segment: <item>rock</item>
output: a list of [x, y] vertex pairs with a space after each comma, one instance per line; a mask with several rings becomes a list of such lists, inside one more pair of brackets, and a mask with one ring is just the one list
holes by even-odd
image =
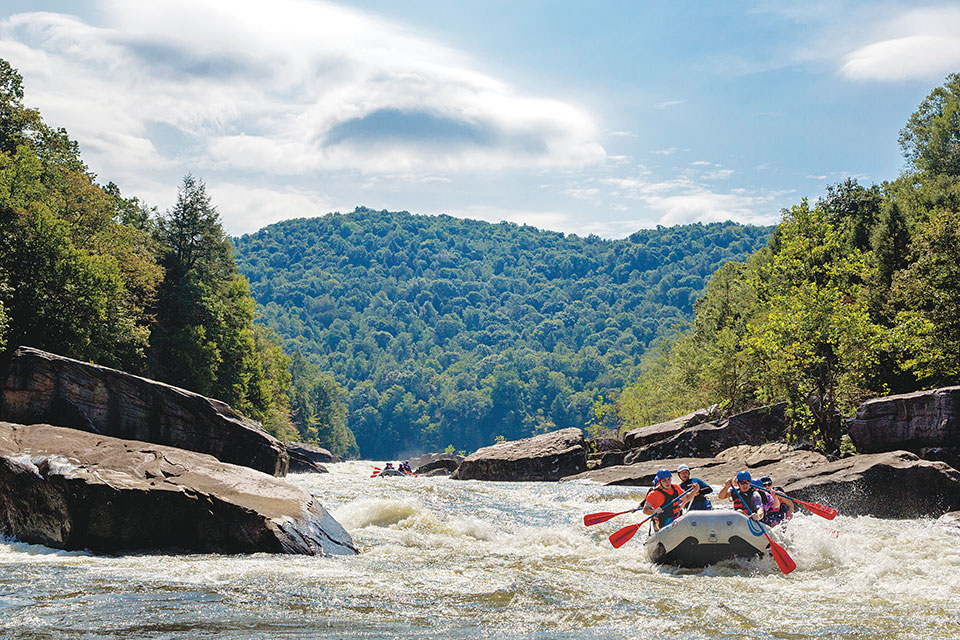
[[51, 425], [22, 425], [0, 422], [0, 532], [23, 541], [68, 550], [87, 549], [105, 553], [173, 548], [199, 552], [234, 553], [272, 552], [317, 555], [344, 555], [357, 553], [350, 536], [311, 495], [281, 479], [241, 466], [223, 463], [212, 456], [155, 444], [120, 439]]
[[[416, 473], [420, 474], [420, 469], [439, 461], [453, 461], [455, 463], [451, 472], [464, 460], [464, 456], [454, 453], [444, 453], [430, 453], [422, 455], [415, 459], [409, 461], [411, 467]], [[450, 464], [445, 462], [445, 465]]]
[[89, 364], [26, 347], [19, 347], [12, 356], [0, 383], [0, 419], [22, 424], [46, 423], [121, 438], [166, 445], [212, 455], [222, 461], [249, 467], [277, 476], [286, 475], [289, 459], [284, 446], [256, 422], [236, 412], [225, 403], [165, 384], [101, 366]]
[[960, 472], [943, 462], [923, 460], [907, 450], [875, 454], [864, 454], [827, 463], [783, 484], [789, 494], [802, 500], [824, 503], [839, 510], [842, 515], [869, 515], [886, 518], [911, 518], [940, 515], [960, 508]]
[[848, 422], [849, 435], [859, 453], [875, 453], [900, 449], [953, 462], [960, 462], [960, 386], [871, 399], [865, 402], [858, 408], [855, 418]]
[[464, 460], [451, 477], [460, 480], [529, 481], [556, 481], [565, 476], [577, 474], [586, 470], [586, 449], [584, 439], [580, 428], [568, 428], [522, 440], [500, 443], [479, 449]]
[[712, 416], [712, 409], [701, 409], [673, 420], [643, 427], [629, 431], [624, 437], [624, 444], [626, 449], [634, 449], [670, 438], [686, 428], [707, 422]]
[[693, 476], [703, 478], [702, 472], [708, 468], [724, 464], [714, 458], [681, 458], [677, 459], [648, 461], [629, 465], [612, 466], [593, 470], [563, 478], [563, 481], [587, 480], [607, 485], [643, 486], [652, 487], [656, 472], [662, 468], [669, 468], [674, 474], [679, 464], [686, 464], [691, 468]]
[[602, 437], [590, 438], [586, 440], [587, 450], [592, 453], [600, 453], [616, 451], [622, 451], [626, 448], [623, 441], [616, 438]]
[[[735, 447], [712, 458], [685, 458], [650, 461], [630, 465], [600, 469], [565, 478], [564, 481], [589, 480], [609, 485], [652, 486], [655, 473], [660, 468], [668, 468], [673, 472], [681, 462], [690, 466], [693, 475], [718, 488], [739, 470], [747, 468], [755, 479], [769, 475], [777, 486], [783, 486], [788, 494], [801, 500], [826, 504], [839, 510], [842, 515], [868, 515], [887, 518], [913, 518], [925, 516], [938, 516], [948, 511], [960, 509], [960, 473], [945, 463], [923, 460], [905, 451], [858, 455], [831, 462], [819, 453], [791, 448], [786, 445], [769, 444], [757, 447]], [[714, 504], [730, 504], [712, 495], [708, 496]], [[780, 448], [779, 457], [773, 452]]]
[[425, 464], [421, 466], [416, 467], [414, 472], [419, 476], [425, 476], [450, 475], [456, 470], [463, 458], [461, 456], [459, 461], [454, 458], [441, 458]]
[[313, 444], [298, 442], [285, 442], [283, 444], [289, 456], [289, 472], [310, 472], [327, 473], [328, 471], [321, 463], [334, 463], [342, 461], [339, 457], [334, 455], [329, 451]]
[[587, 458], [588, 468], [603, 468], [612, 466], [623, 465], [627, 452], [623, 451], [606, 451], [606, 452], [594, 454], [588, 454]]
[[759, 445], [766, 442], [779, 440], [783, 433], [785, 422], [785, 403], [771, 406], [763, 407], [732, 416], [718, 423], [703, 423], [686, 428], [667, 439], [644, 446], [631, 452], [626, 459], [627, 464], [652, 460], [686, 457], [700, 458], [713, 456], [722, 451], [731, 447], [741, 445]]
[[422, 473], [417, 472], [418, 477], [449, 477], [452, 471], [445, 468], [439, 467], [438, 468], [434, 468]]

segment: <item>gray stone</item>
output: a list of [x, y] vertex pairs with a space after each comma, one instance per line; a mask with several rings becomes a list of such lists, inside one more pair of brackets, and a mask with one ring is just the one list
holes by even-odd
[[285, 442], [283, 444], [290, 458], [289, 471], [300, 473], [304, 472], [327, 473], [328, 471], [322, 463], [334, 463], [342, 461], [339, 457], [334, 455], [328, 450], [312, 444], [300, 442]]
[[464, 460], [451, 477], [460, 480], [535, 481], [556, 481], [563, 477], [580, 473], [586, 470], [586, 449], [584, 439], [580, 428], [568, 428], [521, 440], [500, 443], [479, 449]]
[[960, 462], [960, 386], [890, 396], [868, 400], [859, 407], [855, 417], [848, 422], [849, 435], [859, 453], [875, 453], [900, 449], [911, 451], [926, 457], [947, 460], [954, 463]]
[[105, 367], [86, 363], [26, 347], [19, 347], [12, 356], [0, 384], [0, 419], [22, 424], [46, 423], [121, 438], [166, 445], [212, 455], [221, 461], [246, 466], [277, 476], [286, 475], [290, 458], [282, 444], [263, 429], [259, 423], [240, 414], [223, 402], [162, 383]]
[[0, 422], [0, 532], [23, 541], [71, 550], [82, 549], [110, 553], [123, 551], [173, 548], [199, 552], [236, 553], [270, 552], [316, 555], [341, 555], [357, 553], [350, 536], [313, 496], [283, 480], [248, 468], [220, 462], [212, 456], [155, 444], [120, 439], [51, 425], [22, 425]]
[[701, 458], [714, 456], [724, 450], [737, 445], [758, 445], [766, 442], [779, 440], [783, 433], [785, 424], [785, 403], [752, 410], [732, 416], [718, 423], [704, 423], [688, 427], [668, 438], [631, 451], [625, 460], [629, 464], [652, 460], [687, 457]]
[[626, 449], [634, 449], [667, 439], [677, 434], [684, 429], [704, 423], [710, 420], [712, 414], [710, 409], [701, 409], [684, 416], [665, 422], [647, 426], [632, 430], [625, 434], [623, 442]]

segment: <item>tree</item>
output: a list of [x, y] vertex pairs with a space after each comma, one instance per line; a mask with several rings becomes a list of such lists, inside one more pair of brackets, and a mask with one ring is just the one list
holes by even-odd
[[787, 400], [791, 436], [810, 439], [820, 447], [831, 451], [839, 448], [842, 431], [839, 417], [853, 410], [865, 394], [865, 384], [880, 352], [882, 329], [871, 322], [861, 282], [867, 269], [863, 255], [846, 247], [840, 232], [825, 219], [824, 211], [810, 209], [805, 200], [788, 211], [776, 234], [776, 248], [770, 260], [758, 273], [757, 288], [762, 310], [750, 324], [746, 342], [757, 364], [758, 395], [765, 401]]
[[960, 212], [949, 210], [937, 210], [918, 230], [913, 240], [911, 250], [911, 264], [896, 274], [893, 287], [894, 298], [900, 309], [897, 315], [897, 333], [907, 357], [904, 366], [916, 375], [923, 386], [937, 386], [957, 384], [960, 379]]
[[917, 111], [913, 113], [899, 136], [899, 141], [905, 157], [917, 170], [956, 177], [960, 176], [960, 74], [955, 73], [947, 76], [945, 84], [934, 89], [921, 103]]

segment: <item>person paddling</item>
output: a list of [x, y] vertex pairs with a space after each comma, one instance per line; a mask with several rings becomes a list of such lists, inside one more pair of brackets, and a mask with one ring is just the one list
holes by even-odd
[[672, 482], [672, 473], [667, 469], [660, 469], [655, 476], [655, 485], [646, 495], [643, 513], [648, 516], [657, 515], [653, 519], [654, 525], [657, 530], [669, 524], [680, 515], [682, 507], [692, 501], [699, 492], [699, 485], [696, 486], [680, 500], [673, 501], [684, 492], [680, 487]]
[[712, 493], [713, 489], [706, 483], [700, 479], [692, 476], [689, 467], [685, 464], [680, 464], [677, 469], [677, 474], [681, 481], [679, 487], [685, 491], [695, 485], [699, 487], [698, 493], [690, 505], [689, 510], [712, 510], [712, 505], [705, 495]]
[[769, 526], [775, 526], [780, 524], [793, 516], [796, 508], [792, 500], [778, 495], [778, 493], [785, 493], [782, 487], [773, 487], [772, 477], [765, 476], [760, 479], [762, 488], [770, 498], [771, 507], [766, 513], [763, 522]]
[[[752, 479], [749, 471], [742, 470], [737, 473], [735, 478], [728, 479], [719, 494], [719, 499], [729, 499], [733, 500], [734, 509], [741, 512], [755, 520], [760, 521], [764, 516], [763, 500], [759, 490], [750, 484]], [[736, 482], [737, 491], [731, 491]], [[753, 508], [748, 508], [747, 503]]]

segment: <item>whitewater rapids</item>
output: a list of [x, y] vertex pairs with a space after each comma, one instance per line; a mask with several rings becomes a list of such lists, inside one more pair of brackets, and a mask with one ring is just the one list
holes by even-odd
[[322, 558], [260, 554], [236, 556], [167, 553], [110, 557], [59, 551], [9, 540], [0, 540], [0, 638], [443, 638], [673, 638], [960, 638], [960, 521], [950, 518], [896, 521], [842, 516], [830, 522], [808, 514], [791, 520], [782, 543], [799, 567], [784, 577], [771, 558], [725, 562], [699, 571], [654, 566], [645, 559], [642, 532], [618, 551], [609, 546], [608, 534], [639, 519], [629, 514], [586, 529], [581, 522], [584, 513], [623, 510], [636, 506], [644, 493], [640, 488], [599, 486], [592, 483], [497, 483], [429, 478], [369, 478], [374, 462], [329, 464], [330, 474], [292, 474], [288, 480], [314, 493], [351, 534], [361, 553], [354, 557]]

